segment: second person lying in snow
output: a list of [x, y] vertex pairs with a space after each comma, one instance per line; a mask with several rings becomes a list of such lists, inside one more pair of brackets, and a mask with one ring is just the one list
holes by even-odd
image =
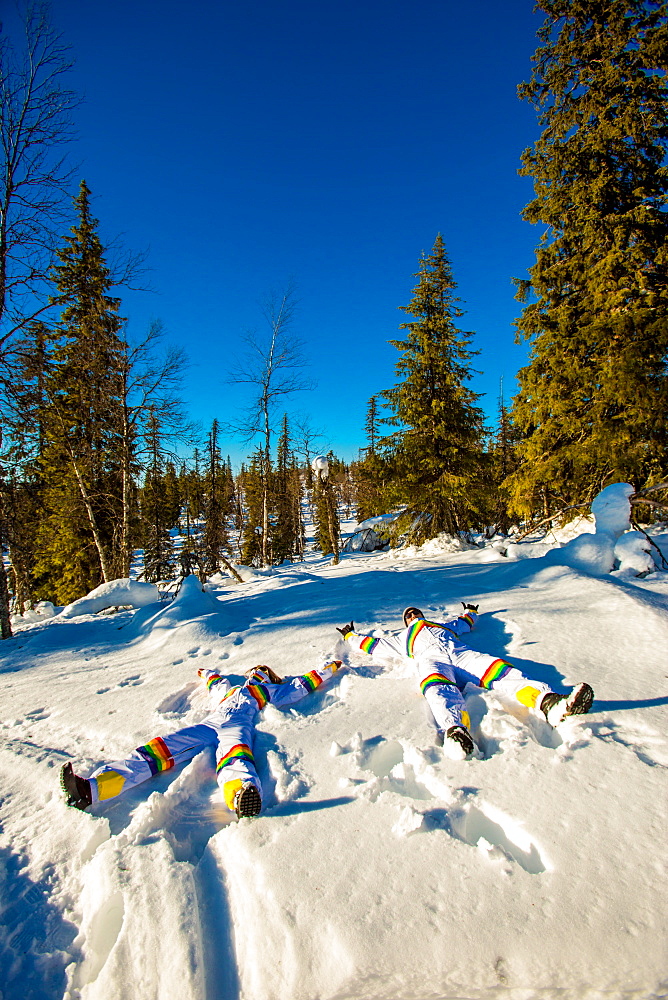
[[83, 811], [93, 804], [106, 802], [159, 773], [185, 763], [209, 746], [216, 746], [216, 776], [226, 804], [239, 818], [258, 815], [262, 807], [262, 785], [256, 770], [253, 749], [255, 726], [260, 712], [269, 702], [277, 708], [287, 708], [300, 701], [329, 679], [341, 666], [341, 661], [335, 660], [300, 676], [283, 679], [270, 668], [262, 665], [248, 671], [244, 683], [232, 686], [228, 678], [214, 670], [202, 668], [197, 672], [206, 684], [215, 708], [200, 723], [154, 739], [135, 749], [127, 759], [103, 764], [87, 778], [74, 773], [71, 762], [61, 768], [61, 784], [68, 804]]
[[475, 752], [475, 745], [469, 731], [470, 723], [462, 692], [467, 682], [494, 691], [502, 700], [518, 703], [542, 715], [554, 727], [567, 716], [588, 713], [593, 701], [593, 691], [587, 683], [578, 684], [567, 696], [556, 694], [544, 683], [530, 679], [510, 663], [492, 655], [475, 651], [466, 646], [459, 637], [472, 629], [477, 617], [478, 605], [464, 604], [464, 613], [439, 622], [427, 620], [421, 610], [415, 607], [407, 607], [403, 615], [405, 628], [393, 635], [380, 637], [365, 634], [355, 631], [353, 622], [337, 629], [350, 645], [368, 654], [391, 654], [409, 658], [414, 662], [420, 681], [420, 687], [438, 726], [444, 733], [444, 749], [448, 756], [460, 759]]

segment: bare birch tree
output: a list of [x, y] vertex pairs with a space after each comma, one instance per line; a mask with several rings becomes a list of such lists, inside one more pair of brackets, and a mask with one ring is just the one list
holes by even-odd
[[290, 285], [283, 293], [271, 295], [262, 311], [269, 329], [263, 338], [252, 332], [245, 336], [246, 352], [233, 369], [228, 381], [233, 384], [249, 384], [252, 388], [252, 398], [246, 412], [246, 418], [233, 426], [248, 442], [260, 435], [261, 441], [263, 492], [262, 539], [262, 566], [268, 565], [268, 546], [269, 526], [272, 416], [278, 400], [287, 395], [314, 387], [312, 381], [304, 372], [307, 365], [303, 352], [303, 344], [290, 333], [296, 307], [293, 289]]
[[[13, 335], [24, 329], [49, 306], [47, 278], [65, 209], [70, 172], [65, 162], [63, 148], [75, 137], [70, 113], [78, 103], [78, 97], [64, 85], [64, 77], [71, 66], [67, 49], [48, 23], [48, 4], [39, 0], [24, 7], [21, 26], [22, 38], [14, 41], [4, 31], [0, 36], [0, 352], [4, 352]], [[11, 636], [8, 588], [0, 538], [0, 633], [3, 639]], [[0, 501], [4, 500], [4, 487], [0, 483]], [[5, 522], [0, 507], [0, 526]]]
[[6, 35], [0, 37], [0, 348], [4, 348], [10, 338], [29, 323], [49, 305], [47, 276], [69, 203], [68, 194], [71, 172], [65, 161], [64, 148], [75, 136], [71, 115], [80, 98], [64, 86], [64, 78], [71, 67], [67, 48], [48, 23], [48, 5], [40, 0], [26, 5], [22, 21], [23, 38], [14, 42]]

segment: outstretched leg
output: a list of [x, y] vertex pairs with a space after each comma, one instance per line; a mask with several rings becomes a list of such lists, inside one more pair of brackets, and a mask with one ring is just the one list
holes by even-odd
[[217, 743], [217, 730], [209, 725], [202, 723], [195, 726], [185, 728], [167, 736], [154, 738], [146, 744], [136, 748], [127, 759], [105, 764], [98, 768], [86, 779], [74, 774], [70, 765], [65, 765], [61, 772], [61, 782], [69, 805], [84, 809], [90, 804], [111, 799], [157, 774], [189, 761], [206, 747]]
[[554, 726], [570, 715], [588, 713], [593, 702], [593, 691], [588, 684], [580, 684], [567, 696], [556, 694], [547, 684], [529, 678], [508, 661], [469, 649], [453, 642], [451, 652], [457, 684], [461, 686], [468, 682], [493, 691], [506, 703], [518, 703], [531, 710], [542, 713], [548, 722]]
[[530, 709], [538, 709], [543, 696], [551, 691], [548, 685], [528, 678], [518, 669], [508, 661], [475, 651], [457, 643], [453, 643], [451, 652], [457, 683], [462, 687], [468, 682], [489, 690], [493, 690], [502, 700], [518, 703]]

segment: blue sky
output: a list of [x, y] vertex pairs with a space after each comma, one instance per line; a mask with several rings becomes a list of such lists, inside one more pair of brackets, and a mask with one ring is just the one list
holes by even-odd
[[[478, 374], [471, 385], [484, 396], [481, 406], [494, 418], [502, 376], [507, 398], [515, 391], [513, 377], [526, 358], [526, 348], [514, 344], [513, 320], [520, 313], [510, 278], [527, 274], [539, 233], [519, 217], [532, 192], [530, 179], [517, 177], [520, 154], [539, 135], [534, 110], [516, 99], [516, 85], [528, 78], [540, 20], [527, 0], [485, 0], [466, 7], [450, 0], [258, 0], [253, 5], [209, 0], [56, 0], [51, 17], [77, 61], [70, 83], [86, 98], [76, 115], [80, 138], [72, 152], [91, 190], [104, 239], [120, 234], [129, 248], [148, 251], [150, 292], [122, 293], [130, 334], [139, 338], [153, 318], [162, 320], [169, 339], [184, 346], [192, 361], [183, 390], [187, 405], [206, 430], [215, 416], [224, 424], [244, 402], [244, 391], [225, 382], [244, 331], [263, 331], [261, 301], [293, 280], [300, 300], [293, 331], [302, 338], [317, 388], [288, 400], [287, 410], [305, 412], [325, 432], [320, 445], [350, 460], [364, 444], [363, 422], [369, 397], [394, 383], [397, 351], [386, 342], [397, 335], [422, 250], [429, 251], [438, 232], [443, 235], [466, 314], [461, 325], [475, 332]], [[237, 462], [247, 450], [231, 437], [222, 447]]]

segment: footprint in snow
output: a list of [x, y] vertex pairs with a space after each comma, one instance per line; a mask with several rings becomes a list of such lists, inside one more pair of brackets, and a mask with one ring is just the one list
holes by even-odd
[[135, 675], [128, 677], [118, 683], [117, 687], [136, 686], [142, 684], [143, 682], [140, 675]]
[[49, 718], [51, 713], [45, 708], [39, 708], [27, 713], [26, 718], [28, 720], [31, 722], [36, 722], [43, 721]]
[[588, 727], [593, 735], [607, 742], [618, 744], [634, 753], [641, 762], [652, 767], [668, 768], [668, 755], [666, 741], [657, 734], [648, 728], [625, 726], [608, 720], [598, 723], [589, 722]]

